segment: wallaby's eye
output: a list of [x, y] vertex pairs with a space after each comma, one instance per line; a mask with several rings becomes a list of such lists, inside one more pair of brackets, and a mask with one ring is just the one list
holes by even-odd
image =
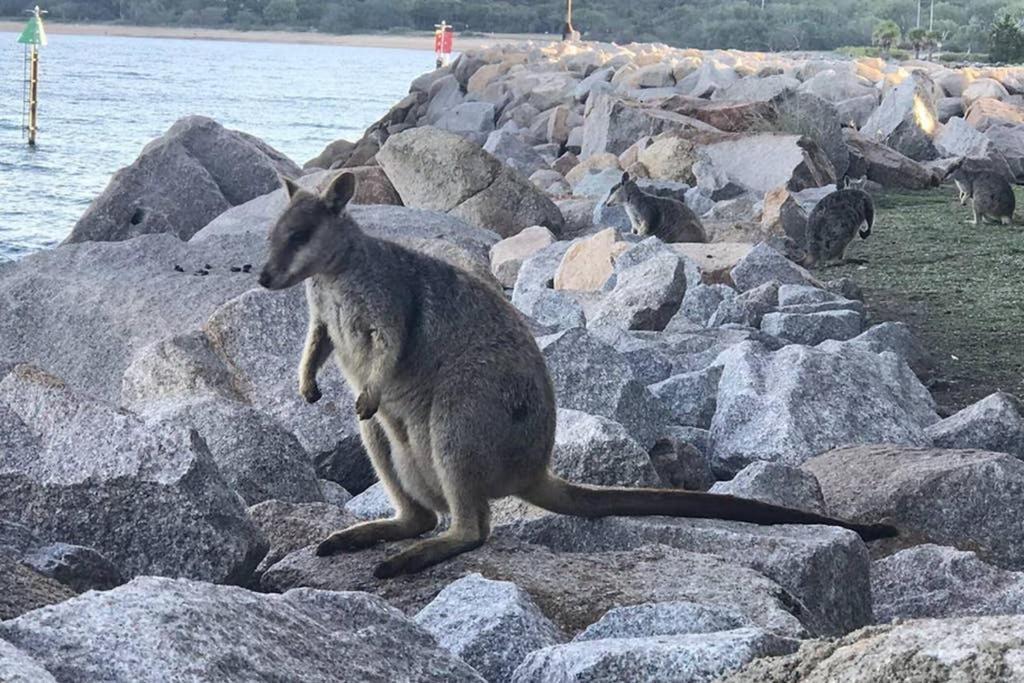
[[312, 231], [308, 229], [302, 229], [290, 233], [288, 239], [288, 244], [293, 247], [297, 247], [307, 243], [311, 236]]

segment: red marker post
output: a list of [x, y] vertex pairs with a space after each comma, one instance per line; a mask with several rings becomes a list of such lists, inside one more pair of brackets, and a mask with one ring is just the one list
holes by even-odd
[[441, 24], [435, 25], [435, 44], [436, 68], [448, 65], [453, 48], [453, 40], [454, 36], [453, 27], [449, 25], [443, 20]]

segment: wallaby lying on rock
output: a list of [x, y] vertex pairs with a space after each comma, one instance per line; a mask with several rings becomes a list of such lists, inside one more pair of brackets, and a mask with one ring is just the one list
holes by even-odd
[[1016, 200], [1010, 183], [1001, 175], [987, 171], [973, 171], [964, 167], [961, 161], [950, 174], [959, 191], [959, 202], [965, 206], [968, 198], [972, 200], [973, 220], [967, 222], [977, 225], [986, 218], [1012, 226]]
[[607, 205], [623, 205], [630, 220], [633, 233], [644, 237], [653, 235], [665, 242], [706, 242], [707, 238], [701, 221], [685, 203], [672, 198], [653, 195], [643, 191], [626, 171], [620, 181], [610, 190]]
[[591, 517], [614, 515], [663, 515], [741, 520], [762, 524], [824, 524], [850, 528], [868, 540], [894, 535], [897, 531], [885, 525], [859, 525], [804, 512], [728, 496], [670, 490], [615, 488], [574, 484], [555, 476], [549, 468], [555, 433], [555, 394], [543, 357], [523, 318], [501, 294], [458, 268], [364, 233], [344, 209], [355, 191], [355, 176], [343, 172], [318, 196], [285, 181], [291, 202], [270, 233], [270, 255], [258, 281], [267, 289], [285, 289], [305, 280], [309, 312], [308, 336], [299, 368], [299, 392], [311, 403], [321, 398], [315, 375], [332, 353], [355, 396], [363, 443], [397, 511], [394, 518], [360, 523], [331, 535], [316, 549], [319, 556], [361, 549], [380, 542], [412, 538], [435, 528], [439, 512], [451, 515], [450, 527], [438, 536], [420, 541], [379, 565], [374, 574], [380, 578], [414, 572], [481, 545], [489, 535], [489, 500], [513, 495], [553, 512]]
[[807, 268], [831, 261], [846, 260], [845, 252], [857, 234], [864, 240], [870, 236], [874, 220], [874, 206], [870, 195], [859, 189], [842, 189], [831, 193], [816, 204], [807, 219], [806, 238], [806, 253], [802, 263]]

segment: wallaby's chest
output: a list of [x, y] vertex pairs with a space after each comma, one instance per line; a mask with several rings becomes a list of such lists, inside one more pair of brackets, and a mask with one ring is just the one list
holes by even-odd
[[372, 306], [357, 292], [350, 291], [335, 281], [325, 281], [311, 278], [307, 287], [307, 299], [309, 306], [309, 315], [323, 322], [334, 347], [336, 359], [349, 382], [358, 386], [361, 382], [361, 369], [366, 367], [371, 359], [373, 347], [373, 336], [379, 323], [374, 317]]

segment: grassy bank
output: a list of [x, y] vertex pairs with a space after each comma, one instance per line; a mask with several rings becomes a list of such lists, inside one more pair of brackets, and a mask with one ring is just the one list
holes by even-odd
[[910, 325], [921, 344], [931, 352], [936, 366], [929, 385], [939, 404], [947, 409], [958, 409], [999, 389], [1024, 396], [1024, 230], [1022, 216], [1024, 193], [1017, 187], [1017, 226], [992, 225], [974, 226], [965, 223], [971, 211], [955, 202], [955, 191], [950, 187], [918, 193], [890, 193], [877, 200], [878, 216], [871, 238], [851, 246], [849, 256], [868, 260], [866, 264], [832, 267], [822, 274], [827, 277], [848, 276], [862, 285], [871, 321], [902, 320]]

